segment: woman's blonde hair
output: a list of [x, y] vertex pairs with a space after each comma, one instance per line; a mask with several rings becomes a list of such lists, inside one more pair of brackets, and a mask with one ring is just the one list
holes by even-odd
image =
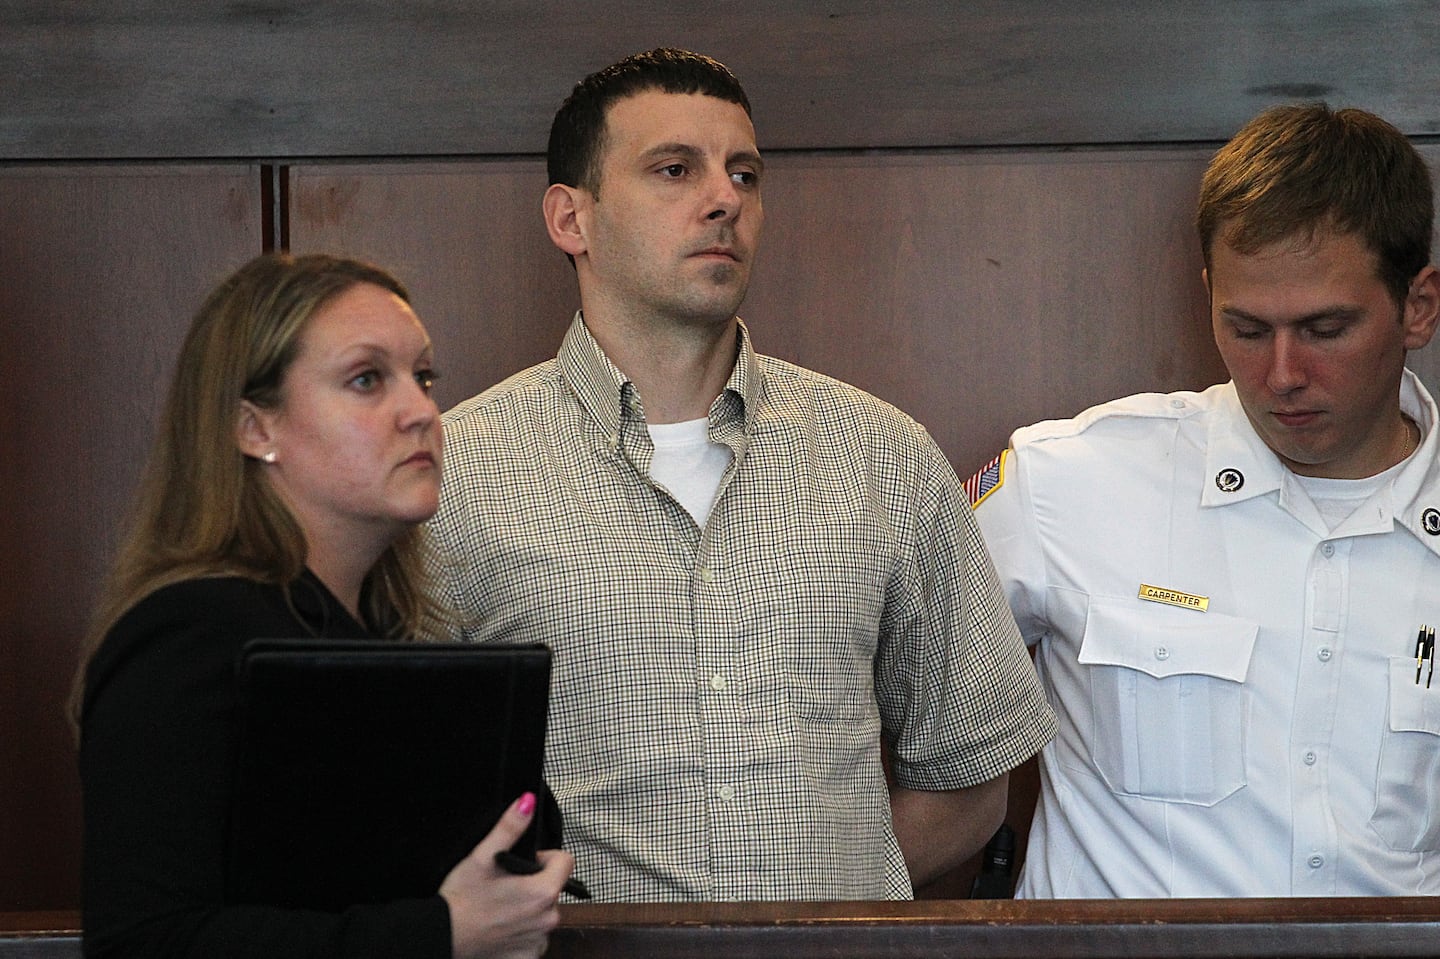
[[[167, 585], [194, 578], [231, 575], [287, 586], [301, 576], [306, 564], [306, 545], [301, 528], [262, 474], [260, 464], [241, 453], [235, 440], [241, 400], [272, 410], [281, 404], [283, 383], [310, 318], [330, 300], [360, 283], [374, 284], [409, 302], [408, 290], [381, 268], [355, 260], [324, 255], [267, 254], [250, 261], [222, 282], [201, 305], [183, 343], [160, 426], [140, 482], [130, 522], [108, 576], [81, 651], [81, 667], [71, 698], [72, 715], [78, 720], [87, 663], [116, 621], [142, 598]], [[367, 578], [362, 612], [372, 625], [396, 637], [424, 635], [441, 615], [427, 591], [422, 536], [418, 528], [409, 530], [387, 549]]]

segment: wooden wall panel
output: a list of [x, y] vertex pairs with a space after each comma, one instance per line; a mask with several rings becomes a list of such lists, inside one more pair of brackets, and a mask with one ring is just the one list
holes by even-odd
[[82, 631], [148, 445], [179, 341], [199, 300], [218, 278], [260, 249], [259, 171], [250, 164], [208, 168], [150, 167], [0, 168], [0, 380], [6, 387], [0, 406], [0, 754], [0, 910], [73, 908], [78, 901], [79, 804], [73, 740], [62, 711]]
[[[749, 296], [740, 309], [762, 350], [869, 389], [923, 422], [964, 475], [1004, 447], [1011, 429], [1142, 390], [1201, 389], [1226, 378], [1212, 339], [1192, 215], [1209, 147], [1075, 151], [914, 151], [855, 154], [771, 153], [765, 172], [765, 230]], [[391, 266], [411, 285], [442, 362], [438, 401], [446, 407], [553, 353], [579, 300], [570, 266], [548, 240], [539, 216], [545, 176], [539, 159], [440, 164], [304, 164], [291, 171], [291, 248], [345, 251]], [[1440, 345], [1411, 356], [1411, 364], [1433, 389], [1440, 386]], [[1440, 146], [1420, 147], [1440, 172]]]
[[[993, 456], [1013, 427], [1135, 390], [1205, 386], [1223, 377], [1206, 327], [1203, 286], [1188, 217], [1204, 155], [1199, 151], [1123, 151], [1086, 153], [828, 155], [779, 153], [769, 156], [766, 186], [766, 227], [750, 295], [742, 310], [761, 349], [855, 383], [902, 407], [928, 426], [961, 472]], [[339, 249], [390, 264], [410, 283], [439, 350], [442, 405], [449, 405], [554, 352], [578, 299], [571, 269], [546, 238], [538, 207], [545, 180], [539, 160], [506, 163], [301, 165], [291, 171], [292, 249]]]
[[[750, 294], [742, 308], [760, 349], [852, 382], [903, 408], [929, 427], [962, 475], [979, 467], [1004, 445], [1011, 429], [1040, 419], [1069, 416], [1094, 403], [1141, 390], [1199, 389], [1226, 378], [1211, 337], [1193, 216], [1198, 181], [1212, 150], [1197, 147], [1075, 151], [918, 151], [854, 154], [775, 152], [767, 157], [766, 224]], [[333, 249], [372, 258], [397, 270], [410, 284], [440, 352], [440, 404], [449, 405], [552, 354], [578, 301], [572, 270], [546, 237], [538, 208], [546, 180], [539, 159], [417, 164], [307, 164], [292, 168], [292, 248]], [[1411, 359], [1432, 388], [1440, 385], [1440, 346], [1433, 345]], [[1440, 146], [1422, 146], [1427, 158], [1440, 170]]]
[[1127, 151], [1085, 153], [939, 154], [781, 157], [767, 171], [767, 231], [752, 293], [743, 310], [763, 348], [854, 383], [900, 406], [927, 426], [963, 475], [1002, 449], [1010, 429], [1038, 419], [1070, 414], [1094, 402], [1137, 390], [1205, 386], [1224, 377], [1206, 329], [1200, 259], [1187, 222], [1204, 160], [1200, 151]]
[[[1192, 220], [1198, 184], [1211, 150], [1181, 149], [780, 157], [770, 161], [766, 186], [766, 234], [751, 294], [742, 310], [764, 349], [855, 383], [899, 405], [928, 426], [962, 475], [977, 468], [1002, 448], [1013, 428], [1045, 418], [1069, 416], [1090, 405], [1137, 391], [1202, 388], [1226, 378], [1210, 332], [1201, 258]], [[1412, 364], [1433, 389], [1440, 384], [1440, 346], [1412, 355]], [[1433, 164], [1440, 149], [1425, 147]]]
[[663, 44], [687, 46], [726, 61], [747, 84], [765, 147], [799, 149], [1177, 142], [1224, 139], [1259, 108], [1279, 100], [1316, 97], [1377, 110], [1412, 134], [1440, 134], [1440, 61], [1432, 55], [1435, 9], [1431, 0], [1208, 0], [1054, 0], [1044, 4], [994, 0], [942, 3], [931, 0], [729, 0], [706, 7], [624, 0], [595, 4], [542, 0], [433, 0], [418, 4], [351, 0], [267, 0], [263, 2], [132, 0], [7, 0], [0, 8], [0, 158], [286, 157], [539, 153], [553, 112], [578, 78], [623, 56]]
[[546, 237], [539, 204], [547, 182], [542, 160], [486, 161], [452, 163], [300, 165], [290, 170], [290, 247], [294, 252], [328, 251], [370, 259], [392, 270], [410, 287], [415, 307], [434, 339], [440, 377], [436, 398], [443, 409], [516, 371], [553, 356], [578, 304], [572, 267]]

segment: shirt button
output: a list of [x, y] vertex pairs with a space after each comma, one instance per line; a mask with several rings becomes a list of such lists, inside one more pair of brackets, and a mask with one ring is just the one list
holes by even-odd
[[1307, 861], [1310, 868], [1315, 869], [1319, 869], [1325, 864], [1324, 856], [1318, 855], [1312, 855]]
[[1175, 398], [1170, 399], [1170, 406], [1175, 409], [1182, 409], [1185, 407], [1185, 403], [1182, 399]]
[[712, 569], [707, 566], [698, 568], [698, 574], [701, 581], [708, 584], [714, 581], [715, 575]]
[[717, 790], [717, 794], [721, 800], [728, 802], [734, 799], [736, 791], [733, 785], [727, 783], [719, 786]]
[[1317, 754], [1313, 751], [1306, 751], [1303, 756], [1303, 762], [1308, 766], [1313, 766], [1317, 761]]
[[1334, 544], [1330, 542], [1325, 542], [1321, 548], [1321, 551], [1324, 556], [1328, 558], [1333, 556], [1335, 549]]
[[1167, 660], [1170, 655], [1168, 648], [1163, 646], [1155, 647], [1154, 653], [1156, 660]]
[[710, 679], [709, 685], [713, 690], [718, 692], [723, 691], [727, 688], [728, 684], [726, 679], [722, 674], [717, 672]]
[[1323, 662], [1328, 662], [1332, 657], [1333, 653], [1330, 647], [1326, 646], [1322, 646], [1317, 651], [1317, 658]]

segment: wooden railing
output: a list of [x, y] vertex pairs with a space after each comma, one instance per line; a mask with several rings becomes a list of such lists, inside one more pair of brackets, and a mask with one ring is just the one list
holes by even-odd
[[[722, 903], [565, 905], [547, 956], [557, 959], [906, 959], [1092, 957], [1338, 957], [1440, 956], [1440, 898], [1401, 898], [1062, 901], [944, 900], [888, 903]], [[0, 914], [0, 959], [73, 959], [80, 956], [78, 918], [72, 913]]]
[[0, 913], [0, 959], [79, 959], [81, 952], [79, 936], [79, 916], [73, 912], [28, 912], [24, 913]]

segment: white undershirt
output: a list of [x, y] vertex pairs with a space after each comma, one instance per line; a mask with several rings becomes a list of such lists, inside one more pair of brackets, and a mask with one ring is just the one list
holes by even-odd
[[708, 419], [702, 418], [674, 424], [646, 424], [654, 449], [650, 470], [650, 478], [662, 486], [692, 515], [698, 526], [703, 528], [708, 518], [722, 477], [733, 456], [729, 447], [709, 441], [708, 436]]
[[1357, 479], [1342, 479], [1311, 477], [1295, 474], [1297, 480], [1314, 504], [1332, 533], [1361, 506], [1380, 490], [1391, 482], [1408, 460], [1408, 458], [1373, 476]]

